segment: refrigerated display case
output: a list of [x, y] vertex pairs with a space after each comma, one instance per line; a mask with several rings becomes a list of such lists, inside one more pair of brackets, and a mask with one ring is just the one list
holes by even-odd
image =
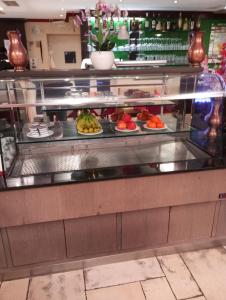
[[223, 102], [225, 95], [225, 86], [220, 77], [214, 74], [204, 73], [198, 68], [181, 68], [161, 67], [157, 68], [149, 68], [121, 69], [109, 71], [37, 71], [16, 73], [3, 71], [0, 75], [0, 102], [0, 123], [2, 174], [2, 189], [82, 182], [153, 175], [163, 173], [202, 170], [224, 166], [223, 141]]

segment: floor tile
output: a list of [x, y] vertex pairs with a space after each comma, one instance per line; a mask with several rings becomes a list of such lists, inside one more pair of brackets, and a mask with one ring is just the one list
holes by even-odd
[[0, 299], [3, 300], [26, 300], [27, 292], [29, 281], [29, 279], [27, 278], [25, 279], [21, 279], [17, 280], [9, 281], [2, 282], [0, 290]]
[[190, 298], [186, 300], [205, 300], [207, 299], [203, 296], [199, 296], [201, 297]]
[[132, 282], [154, 278], [164, 276], [162, 271], [156, 258], [152, 256], [152, 258], [124, 262], [105, 265], [93, 267], [94, 268], [85, 269], [85, 277], [86, 289], [88, 290], [92, 289], [99, 288]]
[[110, 287], [93, 290], [87, 291], [87, 300], [138, 300], [145, 300], [145, 299], [140, 283], [136, 282], [138, 283], [131, 283], [129, 284]]
[[200, 290], [183, 261], [179, 255], [175, 254], [171, 255], [159, 257], [159, 261], [167, 278], [172, 289], [177, 299], [183, 299], [190, 298], [201, 295], [202, 294]]
[[182, 254], [183, 257], [186, 263], [203, 292], [205, 296], [208, 300], [226, 300], [226, 254], [225, 250], [220, 247], [220, 248], [204, 250], [194, 252], [190, 252]]
[[162, 278], [152, 279], [145, 281], [141, 282], [144, 292], [145, 295], [147, 300], [175, 300], [175, 298], [169, 285], [165, 277]]
[[42, 276], [34, 277], [31, 281], [28, 296], [28, 300], [70, 300], [74, 299], [85, 300], [84, 284], [83, 271], [74, 271], [72, 272], [68, 272], [55, 274], [46, 276]]

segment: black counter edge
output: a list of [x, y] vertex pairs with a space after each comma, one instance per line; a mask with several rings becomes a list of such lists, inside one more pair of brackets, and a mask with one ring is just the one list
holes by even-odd
[[[157, 176], [168, 176], [176, 174], [192, 173], [199, 172], [197, 173], [208, 171], [214, 171], [219, 170], [226, 169], [226, 165], [224, 164], [225, 165], [215, 167], [207, 166], [201, 169], [200, 168], [196, 168], [189, 170], [180, 170], [164, 172], [158, 172], [146, 174], [133, 174], [125, 176], [125, 175], [109, 178], [103, 178], [90, 180], [70, 181], [58, 182], [54, 183], [50, 183], [35, 185], [27, 185], [11, 187], [1, 188], [0, 186], [0, 195], [2, 191], [3, 192], [22, 190], [51, 187], [58, 186], [67, 185], [78, 184], [91, 183], [107, 181], [111, 181], [129, 179]], [[88, 170], [86, 171], [90, 171], [92, 170]]]

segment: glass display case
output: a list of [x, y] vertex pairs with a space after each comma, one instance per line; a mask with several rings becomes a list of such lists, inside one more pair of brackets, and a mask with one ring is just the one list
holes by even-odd
[[225, 94], [224, 82], [217, 75], [202, 73], [200, 69], [188, 68], [172, 68], [162, 67], [157, 69], [127, 69], [107, 71], [40, 71], [16, 73], [4, 72], [0, 75], [0, 104], [1, 176], [2, 188], [48, 185], [72, 182], [79, 182], [149, 175], [163, 173], [196, 170], [213, 167], [220, 164], [223, 159], [222, 149], [223, 123], [223, 101]]

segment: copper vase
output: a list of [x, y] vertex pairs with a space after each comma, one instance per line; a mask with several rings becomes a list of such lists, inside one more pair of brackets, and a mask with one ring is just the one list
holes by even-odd
[[188, 52], [188, 58], [190, 63], [194, 66], [199, 66], [201, 63], [205, 58], [205, 50], [203, 42], [203, 39], [204, 33], [200, 31], [196, 32], [194, 32], [190, 33], [190, 46]]
[[23, 71], [25, 70], [28, 63], [28, 57], [27, 52], [25, 48], [22, 43], [21, 39], [21, 35], [19, 31], [8, 31], [7, 34], [8, 37], [10, 42], [8, 57], [10, 62], [14, 67], [14, 71]]

